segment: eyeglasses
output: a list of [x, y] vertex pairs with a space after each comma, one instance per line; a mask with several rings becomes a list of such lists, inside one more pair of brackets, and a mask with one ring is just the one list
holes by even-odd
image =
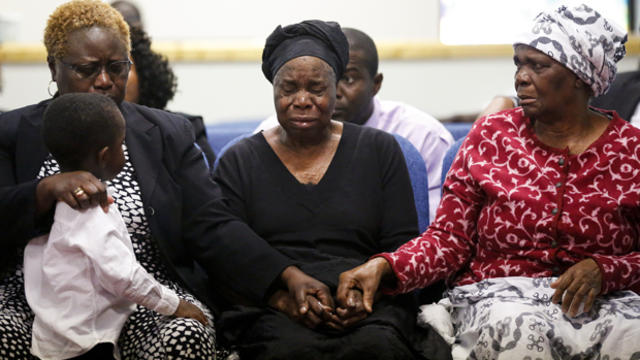
[[60, 59], [58, 59], [63, 65], [74, 71], [77, 76], [82, 79], [92, 78], [100, 74], [104, 66], [104, 68], [111, 78], [123, 77], [127, 75], [132, 64], [130, 60], [124, 60], [112, 61], [104, 65], [98, 62], [93, 62], [82, 64], [73, 64], [65, 62]]

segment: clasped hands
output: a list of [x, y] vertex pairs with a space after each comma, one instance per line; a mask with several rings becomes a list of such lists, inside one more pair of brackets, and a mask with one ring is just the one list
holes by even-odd
[[339, 296], [334, 300], [329, 288], [323, 283], [307, 275], [296, 267], [290, 266], [282, 273], [281, 278], [287, 289], [277, 289], [268, 300], [269, 306], [285, 314], [295, 321], [299, 322], [311, 329], [323, 327], [336, 330], [343, 330], [353, 325], [367, 317], [371, 311], [367, 311], [363, 306], [362, 293], [359, 289], [349, 289], [342, 300]]

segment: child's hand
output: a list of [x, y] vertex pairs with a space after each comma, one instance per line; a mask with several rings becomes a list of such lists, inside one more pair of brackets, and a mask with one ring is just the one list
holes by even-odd
[[208, 325], [208, 321], [206, 317], [200, 308], [193, 304], [180, 298], [180, 301], [178, 307], [173, 315], [177, 317], [183, 317], [195, 319], [204, 325]]

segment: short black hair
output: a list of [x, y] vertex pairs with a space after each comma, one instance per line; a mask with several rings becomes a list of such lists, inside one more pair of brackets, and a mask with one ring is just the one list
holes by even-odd
[[138, 77], [139, 91], [139, 104], [148, 106], [153, 108], [164, 109], [169, 101], [174, 97], [177, 85], [177, 79], [166, 58], [151, 50], [151, 40], [143, 29], [136, 27], [131, 27], [130, 31], [132, 52], [131, 53]]
[[365, 61], [365, 65], [372, 78], [378, 73], [378, 68], [379, 60], [377, 48], [373, 40], [365, 33], [359, 30], [352, 28], [341, 28], [349, 43], [349, 51], [361, 51], [364, 53]]
[[48, 106], [45, 111], [43, 121], [42, 134], [46, 147], [59, 164], [65, 171], [80, 170], [83, 162], [88, 156], [93, 156], [102, 148], [113, 144], [122, 132], [124, 124], [118, 120], [121, 115], [117, 106], [114, 101], [105, 95], [93, 93], [68, 93], [55, 98]]

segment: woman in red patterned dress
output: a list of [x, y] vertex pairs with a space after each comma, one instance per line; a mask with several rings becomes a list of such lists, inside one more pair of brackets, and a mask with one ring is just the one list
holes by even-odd
[[377, 288], [388, 294], [405, 293], [445, 278], [453, 286], [442, 303], [448, 305], [455, 332], [454, 356], [474, 358], [593, 358], [607, 355], [618, 358], [640, 357], [640, 344], [624, 340], [640, 337], [640, 297], [633, 291], [640, 288], [640, 132], [613, 112], [589, 108], [589, 99], [606, 91], [616, 72], [616, 62], [624, 56], [625, 33], [588, 6], [582, 5], [574, 8], [563, 6], [537, 16], [530, 32], [523, 34], [514, 45], [515, 81], [520, 107], [487, 116], [477, 121], [460, 149], [444, 184], [442, 200], [436, 218], [426, 232], [393, 252], [376, 255], [365, 264], [341, 275], [337, 300], [355, 312], [371, 312]]

